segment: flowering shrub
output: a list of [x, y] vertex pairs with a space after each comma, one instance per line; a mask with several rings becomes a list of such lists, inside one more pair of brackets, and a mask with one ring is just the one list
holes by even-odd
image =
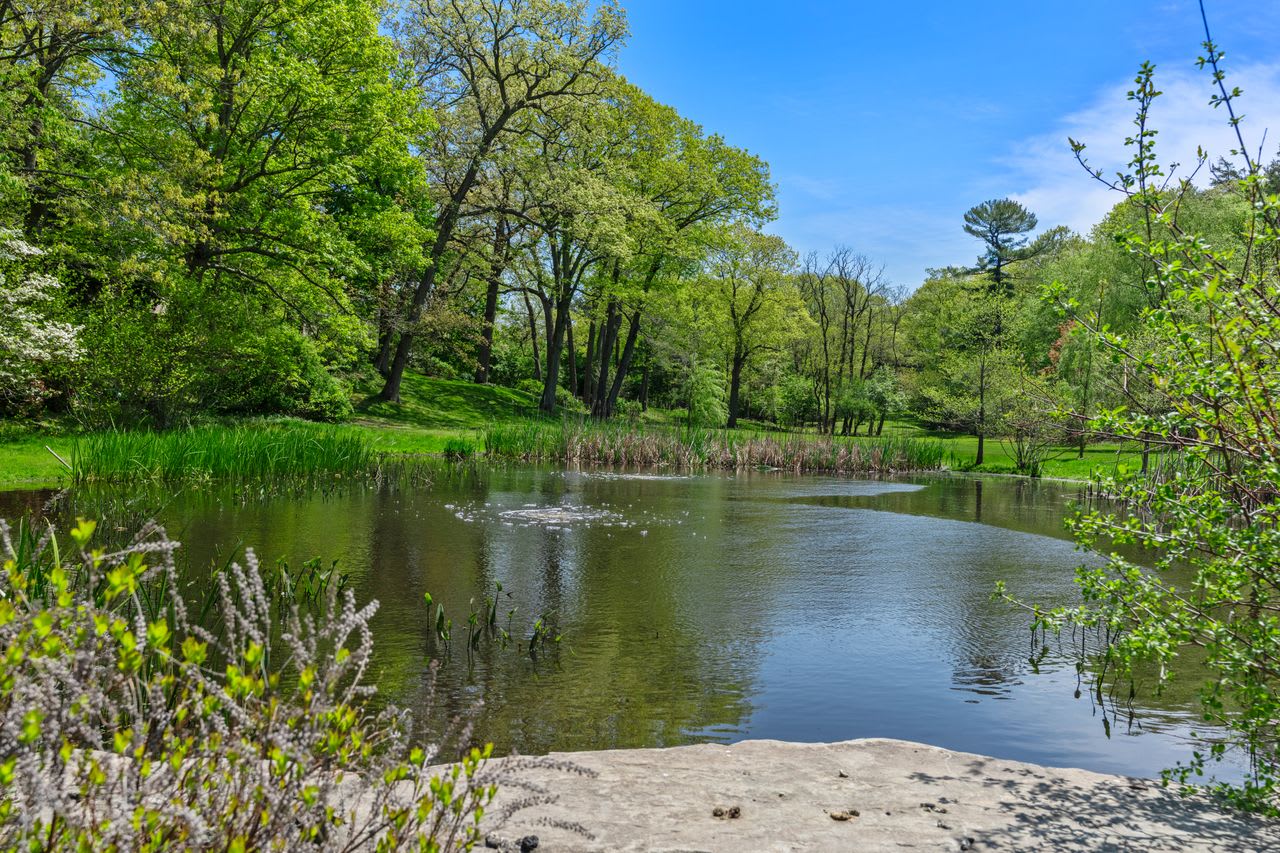
[[10, 229], [0, 229], [0, 406], [12, 407], [37, 401], [46, 394], [41, 369], [59, 362], [74, 362], [81, 355], [76, 326], [51, 319], [50, 314], [60, 283], [51, 276], [31, 272], [27, 269], [32, 259], [41, 255], [42, 251], [24, 240], [21, 234]]
[[[369, 623], [377, 603], [358, 608], [351, 593], [332, 585], [310, 615], [292, 606], [281, 625], [254, 555], [216, 576], [215, 618], [197, 622], [182, 595], [174, 560], [175, 543], [152, 525], [121, 551], [91, 548], [95, 524], [82, 521], [70, 534], [76, 556], [69, 560], [52, 532], [39, 539], [17, 536], [0, 521], [0, 547], [5, 558], [0, 586], [0, 846], [4, 849], [243, 850], [470, 849], [480, 838], [479, 824], [498, 787], [519, 764], [490, 764], [490, 747], [470, 749], [446, 770], [428, 770], [442, 746], [409, 748], [403, 716], [394, 710], [373, 714], [361, 702], [373, 689], [363, 683], [372, 645]], [[506, 814], [547, 799], [536, 792], [506, 809]], [[464, 743], [471, 732], [463, 725], [455, 735]]]

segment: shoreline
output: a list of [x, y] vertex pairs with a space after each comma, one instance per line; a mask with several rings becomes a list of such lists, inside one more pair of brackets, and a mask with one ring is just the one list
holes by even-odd
[[[761, 740], [665, 748], [551, 754], [550, 758], [577, 766], [579, 773], [551, 770], [520, 771], [518, 777], [546, 788], [556, 800], [521, 811], [486, 839], [490, 847], [519, 850], [520, 838], [538, 836], [540, 851], [680, 851], [1000, 850], [1237, 851], [1280, 849], [1280, 823], [1230, 811], [1200, 791], [1184, 795], [1155, 781], [1005, 760], [904, 741], [876, 738], [825, 744]], [[492, 814], [524, 795], [514, 787], [499, 792]], [[561, 828], [566, 822], [582, 825], [592, 838]]]

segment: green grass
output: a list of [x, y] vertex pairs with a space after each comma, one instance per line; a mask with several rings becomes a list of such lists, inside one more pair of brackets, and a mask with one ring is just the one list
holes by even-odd
[[74, 441], [71, 458], [74, 482], [151, 482], [170, 483], [200, 481], [266, 482], [317, 477], [356, 477], [372, 471], [376, 458], [370, 439], [358, 428], [325, 426], [295, 421], [229, 426], [203, 426], [164, 432], [112, 431], [89, 434]]
[[57, 486], [70, 481], [70, 471], [45, 448], [46, 444], [69, 462], [74, 439], [65, 435], [40, 435], [33, 432], [8, 436], [0, 441], [0, 486], [16, 488], [29, 487]]
[[[406, 373], [400, 404], [370, 402], [380, 383], [367, 379], [357, 390], [366, 401], [358, 406], [355, 420], [346, 427], [363, 435], [373, 456], [410, 458], [425, 455], [464, 455], [465, 446], [480, 452], [493, 424], [539, 424], [535, 398], [513, 389], [425, 377], [415, 373]], [[70, 481], [70, 473], [45, 447], [46, 443], [69, 462], [76, 437], [52, 430], [39, 431], [11, 428], [6, 432], [0, 424], [0, 487], [18, 488], [62, 485]], [[907, 419], [885, 423], [883, 438], [931, 439], [944, 449], [944, 464], [954, 469], [994, 473], [1014, 473], [1014, 462], [998, 440], [987, 440], [985, 465], [975, 469], [977, 438], [929, 430]], [[1118, 460], [1137, 464], [1137, 447], [1114, 445], [1088, 446], [1084, 459], [1078, 459], [1075, 448], [1064, 448], [1044, 464], [1043, 477], [1088, 480], [1095, 470], [1110, 472]], [[747, 422], [735, 434], [737, 441], [771, 438], [785, 444], [790, 436], [803, 439], [817, 438], [812, 431], [785, 433], [763, 423]], [[640, 417], [640, 431], [682, 428], [684, 412], [652, 409]], [[326, 427], [285, 420], [272, 422], [305, 424], [304, 428], [322, 430]], [[620, 422], [609, 428], [627, 432], [632, 425]], [[558, 426], [559, 418], [540, 421]]]
[[369, 381], [359, 389], [367, 399], [357, 407], [357, 422], [386, 427], [391, 426], [408, 427], [435, 431], [483, 428], [492, 421], [526, 417], [536, 414], [537, 402], [531, 395], [508, 388], [460, 381], [434, 379], [413, 373], [406, 373], [402, 385], [400, 403], [373, 402], [371, 398], [381, 383]]

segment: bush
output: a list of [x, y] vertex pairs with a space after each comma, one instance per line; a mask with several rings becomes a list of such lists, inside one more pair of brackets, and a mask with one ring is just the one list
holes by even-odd
[[529, 395], [536, 400], [540, 398], [543, 390], [543, 384], [541, 381], [527, 377], [517, 381], [514, 385], [515, 390]]
[[621, 399], [617, 401], [615, 412], [620, 416], [630, 421], [634, 421], [639, 420], [643, 413], [643, 405], [638, 401], [625, 399]]
[[588, 413], [586, 405], [567, 388], [563, 386], [557, 386], [556, 391], [556, 405], [559, 410], [565, 414], [578, 415], [584, 415]]
[[[1188, 763], [1166, 772], [1166, 779], [1188, 782], [1200, 777], [1231, 752], [1249, 758], [1242, 784], [1217, 783], [1216, 790], [1235, 804], [1275, 815], [1280, 812], [1280, 537], [1280, 353], [1280, 198], [1264, 191], [1262, 168], [1241, 149], [1242, 167], [1233, 187], [1245, 216], [1237, 250], [1230, 239], [1214, 241], [1178, 217], [1188, 184], [1171, 193], [1154, 157], [1154, 129], [1133, 137], [1132, 171], [1117, 182], [1140, 223], [1149, 216], [1158, 236], [1141, 226], [1128, 228], [1117, 237], [1149, 273], [1147, 282], [1158, 299], [1133, 331], [1118, 335], [1073, 304], [1060, 285], [1053, 290], [1063, 308], [1121, 364], [1133, 385], [1129, 400], [1145, 398], [1150, 405], [1104, 412], [1088, 420], [1088, 430], [1109, 438], [1149, 443], [1170, 460], [1165, 472], [1124, 467], [1101, 487], [1112, 502], [1073, 521], [1081, 545], [1112, 554], [1104, 567], [1085, 566], [1077, 572], [1084, 599], [1079, 607], [1046, 611], [1033, 607], [1036, 627], [1096, 631], [1099, 653], [1091, 657], [1082, 643], [1080, 666], [1092, 665], [1101, 699], [1104, 676], [1114, 684], [1134, 683], [1135, 668], [1141, 665], [1158, 672], [1160, 685], [1177, 674], [1200, 682], [1201, 718], [1213, 735], [1201, 738]], [[1152, 67], [1144, 64], [1130, 97], [1138, 103], [1137, 126], [1148, 129], [1149, 108], [1156, 95]], [[1235, 97], [1221, 83], [1216, 47], [1206, 44], [1207, 60], [1221, 93], [1214, 105], [1230, 107]], [[1141, 563], [1117, 553], [1123, 545], [1141, 549]]]
[[142, 425], [164, 428], [189, 421], [196, 414], [256, 415], [283, 414], [330, 422], [351, 414], [350, 390], [330, 374], [318, 343], [290, 327], [261, 316], [260, 309], [230, 301], [216, 306], [205, 300], [185, 308], [177, 301], [161, 312], [124, 296], [104, 296], [99, 310], [88, 318], [82, 337], [93, 358], [85, 360], [76, 403], [82, 419], [90, 425]]
[[[118, 552], [90, 548], [95, 525], [83, 521], [71, 533], [71, 543], [19, 534], [0, 521], [0, 542], [5, 558], [0, 587], [0, 683], [0, 844], [5, 849], [236, 850], [467, 849], [479, 839], [479, 819], [515, 765], [494, 769], [488, 747], [471, 749], [442, 776], [428, 769], [439, 749], [409, 748], [405, 716], [393, 709], [375, 714], [364, 709], [375, 602], [362, 607], [331, 583], [306, 616], [292, 603], [281, 625], [272, 621], [277, 609], [253, 555], [217, 574], [210, 603], [217, 632], [194, 621], [204, 607], [189, 605], [182, 595], [173, 555], [178, 546], [154, 526]], [[455, 743], [470, 737], [464, 726]]]
[[727, 420], [727, 395], [724, 378], [721, 371], [709, 365], [695, 365], [690, 379], [689, 392], [688, 423], [690, 427], [723, 427]]

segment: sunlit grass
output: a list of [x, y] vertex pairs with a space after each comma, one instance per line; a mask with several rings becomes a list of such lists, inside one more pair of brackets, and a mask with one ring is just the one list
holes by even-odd
[[358, 429], [295, 423], [238, 426], [203, 426], [165, 432], [112, 431], [89, 434], [75, 441], [71, 454], [72, 477], [76, 483], [99, 482], [184, 482], [203, 480], [244, 482], [282, 480], [330, 476], [356, 476], [372, 470], [376, 459], [370, 439]]

